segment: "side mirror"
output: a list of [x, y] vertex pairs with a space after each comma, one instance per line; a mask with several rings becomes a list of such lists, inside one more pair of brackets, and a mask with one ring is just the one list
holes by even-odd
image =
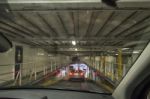
[[5, 37], [1, 32], [0, 35], [0, 52], [5, 52], [9, 50], [11, 47], [12, 49], [12, 42], [7, 39], [9, 38]]

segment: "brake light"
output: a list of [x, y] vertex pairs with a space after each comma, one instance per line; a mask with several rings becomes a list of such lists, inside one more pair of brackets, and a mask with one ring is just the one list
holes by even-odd
[[70, 72], [69, 75], [73, 75], [74, 74]]
[[85, 74], [81, 73], [79, 74], [82, 76]]

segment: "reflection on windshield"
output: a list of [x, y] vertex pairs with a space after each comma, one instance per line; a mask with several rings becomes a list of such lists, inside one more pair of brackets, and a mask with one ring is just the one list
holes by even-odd
[[8, 37], [13, 43], [13, 48], [5, 53], [0, 53], [0, 83], [1, 87], [22, 86], [39, 86], [45, 88], [51, 88], [70, 89], [77, 90], [98, 92], [103, 93], [108, 93], [112, 92], [117, 86], [142, 52], [146, 46], [150, 38], [149, 19], [150, 11], [138, 10], [72, 10], [65, 10], [61, 11], [57, 10], [47, 11], [35, 11], [29, 10], [27, 11], [12, 11], [14, 18], [12, 21], [10, 18], [0, 14], [0, 31]]
[[147, 95], [147, 99], [150, 99], [150, 90]]

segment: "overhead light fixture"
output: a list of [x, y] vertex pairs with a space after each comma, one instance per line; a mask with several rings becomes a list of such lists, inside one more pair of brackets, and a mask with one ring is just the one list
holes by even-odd
[[78, 51], [77, 47], [76, 49], [75, 47], [75, 51]]
[[51, 57], [53, 55], [48, 54], [48, 57]]
[[122, 48], [122, 50], [127, 50], [131, 48], [129, 48]]
[[141, 53], [138, 51], [133, 51], [134, 55], [135, 54]]
[[45, 54], [43, 53], [39, 53], [36, 55], [42, 56]]
[[114, 54], [117, 55], [119, 54]]
[[76, 45], [76, 41], [72, 41], [72, 45]]

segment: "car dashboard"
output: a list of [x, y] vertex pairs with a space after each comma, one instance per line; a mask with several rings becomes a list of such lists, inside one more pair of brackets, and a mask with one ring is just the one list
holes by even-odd
[[12, 90], [1, 90], [0, 93], [0, 99], [113, 99], [113, 97], [111, 95], [107, 94], [90, 93], [84, 92], [71, 91], [55, 90], [51, 90], [35, 89], [37, 90], [33, 89], [12, 89], [14, 90], [10, 89]]

